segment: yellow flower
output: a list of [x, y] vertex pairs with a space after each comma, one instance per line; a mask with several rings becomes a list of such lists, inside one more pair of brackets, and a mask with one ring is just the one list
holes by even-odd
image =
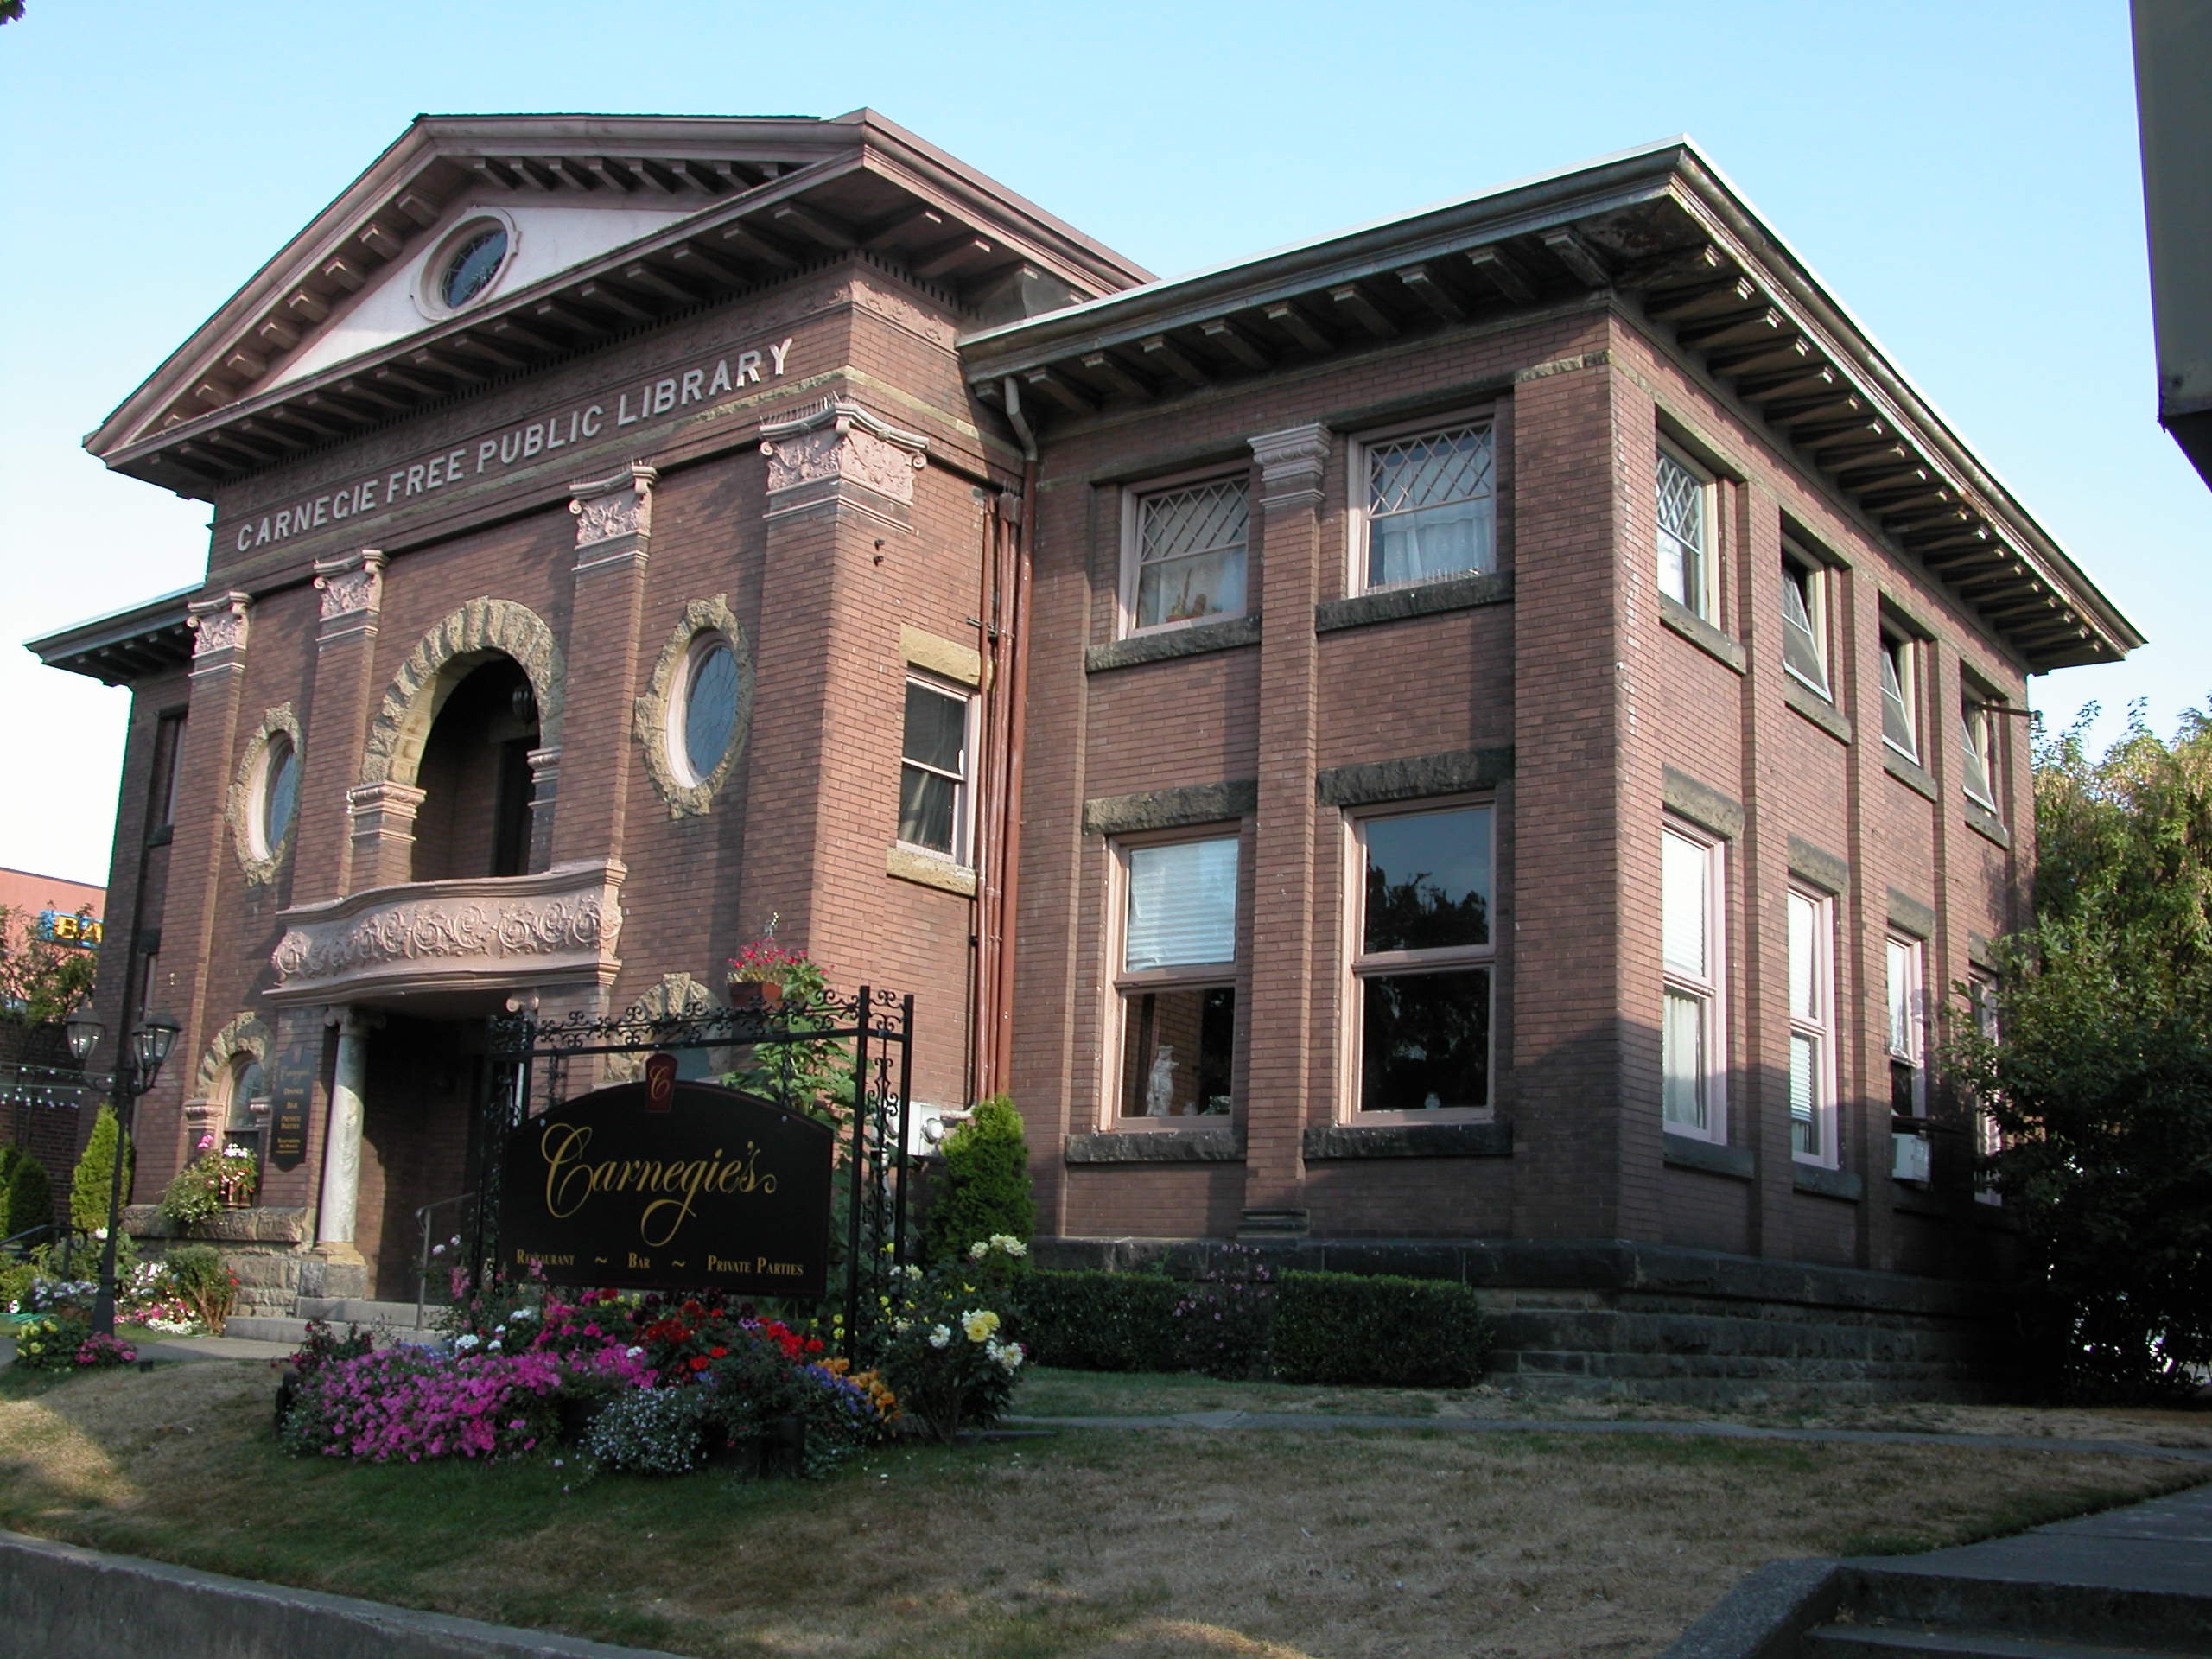
[[988, 1310], [976, 1310], [969, 1313], [963, 1317], [963, 1332], [971, 1343], [982, 1343], [990, 1338], [1000, 1324], [1000, 1317], [994, 1312]]

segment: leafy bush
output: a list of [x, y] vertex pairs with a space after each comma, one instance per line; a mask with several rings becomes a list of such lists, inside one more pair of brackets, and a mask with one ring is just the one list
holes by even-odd
[[240, 1285], [217, 1249], [207, 1244], [184, 1244], [171, 1249], [162, 1259], [177, 1295], [213, 1335], [221, 1336], [226, 1321], [236, 1305]]
[[17, 1307], [41, 1277], [41, 1270], [33, 1262], [22, 1261], [0, 1264], [0, 1312], [29, 1311]]
[[680, 1475], [690, 1471], [699, 1464], [704, 1449], [706, 1391], [692, 1388], [658, 1387], [632, 1389], [610, 1401], [593, 1419], [583, 1440], [583, 1449], [609, 1469], [650, 1475]]
[[112, 1179], [119, 1147], [122, 1162], [121, 1194], [127, 1203], [130, 1193], [134, 1150], [127, 1135], [122, 1135], [112, 1107], [104, 1103], [99, 1109], [92, 1128], [73, 1171], [69, 1215], [73, 1226], [87, 1233], [103, 1230], [107, 1226]]
[[1330, 1384], [1461, 1387], [1479, 1377], [1488, 1342], [1486, 1325], [1472, 1289], [1461, 1282], [1327, 1273], [1289, 1273], [1276, 1287], [1272, 1337], [1274, 1374], [1287, 1382]]
[[258, 1163], [251, 1151], [233, 1143], [217, 1147], [213, 1134], [203, 1134], [197, 1146], [198, 1155], [173, 1178], [156, 1204], [162, 1216], [183, 1225], [206, 1219], [233, 1203], [242, 1203], [251, 1197], [258, 1184]]
[[1174, 1309], [1185, 1292], [1180, 1283], [1161, 1274], [1033, 1270], [1022, 1277], [1016, 1332], [1035, 1363], [1056, 1367], [1105, 1371], [1177, 1371], [1185, 1369], [1180, 1332], [1174, 1320]]
[[1274, 1300], [1274, 1276], [1261, 1252], [1249, 1246], [1230, 1244], [1211, 1255], [1197, 1277], [1185, 1287], [1173, 1309], [1173, 1319], [1179, 1331], [1184, 1368], [1221, 1378], [1233, 1380], [1267, 1376]]
[[18, 1147], [0, 1147], [0, 1237], [13, 1237], [51, 1223], [54, 1219], [51, 1184], [41, 1163]]
[[929, 1260], [942, 1262], [963, 1258], [973, 1244], [1001, 1235], [1027, 1242], [1034, 1228], [1035, 1211], [1021, 1118], [1011, 1098], [1001, 1093], [979, 1102], [969, 1121], [955, 1128], [942, 1142], [943, 1167], [936, 1182], [927, 1221], [925, 1242]]
[[32, 1371], [67, 1371], [75, 1370], [79, 1354], [92, 1335], [90, 1319], [79, 1311], [46, 1313], [17, 1328], [16, 1367]]
[[1014, 1393], [1017, 1373], [1027, 1356], [1020, 1344], [1001, 1335], [1012, 1300], [1014, 1271], [1027, 1251], [1023, 1241], [1005, 1235], [974, 1242], [960, 1258], [939, 1261], [925, 1273], [912, 1265], [904, 1269], [903, 1293], [893, 1312], [891, 1339], [881, 1368], [902, 1405], [938, 1440], [950, 1444], [963, 1427], [986, 1427], [1003, 1413]]

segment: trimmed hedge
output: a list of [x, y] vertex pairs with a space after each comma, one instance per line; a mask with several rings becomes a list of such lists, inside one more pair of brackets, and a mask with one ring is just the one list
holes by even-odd
[[1311, 1383], [1456, 1387], [1471, 1384], [1481, 1376], [1488, 1344], [1487, 1327], [1472, 1288], [1459, 1281], [1327, 1273], [1290, 1273], [1279, 1281], [1274, 1302], [1273, 1346], [1274, 1375], [1285, 1381]]
[[[1329, 1273], [1287, 1273], [1274, 1281], [1256, 1373], [1306, 1384], [1458, 1387], [1473, 1383], [1482, 1375], [1490, 1332], [1472, 1289], [1460, 1282]], [[1020, 1282], [1020, 1316], [1013, 1331], [1034, 1363], [1073, 1370], [1175, 1372], [1208, 1370], [1191, 1324], [1177, 1317], [1177, 1306], [1191, 1296], [1193, 1287], [1161, 1274], [1037, 1270], [1023, 1274]]]
[[1033, 1363], [1069, 1369], [1108, 1371], [1177, 1371], [1188, 1369], [1174, 1310], [1186, 1287], [1162, 1274], [1038, 1270], [1021, 1274], [1016, 1285], [1020, 1313], [1013, 1330]]

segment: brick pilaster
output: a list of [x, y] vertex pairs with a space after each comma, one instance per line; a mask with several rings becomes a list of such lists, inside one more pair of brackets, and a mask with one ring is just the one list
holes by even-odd
[[634, 760], [629, 718], [637, 678], [645, 570], [651, 542], [653, 468], [635, 461], [610, 477], [572, 485], [571, 512], [577, 520], [573, 597], [566, 648], [569, 668], [562, 747], [532, 752], [533, 776], [550, 785], [556, 775], [566, 804], [547, 828], [544, 813], [533, 811], [532, 854], [545, 842], [551, 862], [623, 856], [630, 779]]
[[302, 779], [292, 860], [292, 902], [307, 905], [333, 899], [348, 893], [353, 868], [353, 828], [346, 804], [371, 710], [374, 645], [381, 608], [385, 556], [377, 550], [366, 549], [315, 563], [315, 585], [321, 594], [308, 730], [301, 757]]

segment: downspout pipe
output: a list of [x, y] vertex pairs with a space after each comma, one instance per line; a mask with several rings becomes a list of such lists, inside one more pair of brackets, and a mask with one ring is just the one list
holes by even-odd
[[1018, 912], [1028, 669], [1026, 634], [1032, 576], [1039, 463], [1037, 434], [1022, 407], [1019, 381], [1010, 375], [1003, 378], [1004, 405], [1023, 453], [1023, 476], [1014, 566], [1006, 632], [1010, 652], [1006, 778], [1002, 809], [1004, 817], [998, 912], [1000, 958], [991, 1016], [992, 1076], [997, 1089], [1007, 1090], [1011, 1081], [1013, 1044], [1010, 1000], [1014, 984], [1016, 925]]

